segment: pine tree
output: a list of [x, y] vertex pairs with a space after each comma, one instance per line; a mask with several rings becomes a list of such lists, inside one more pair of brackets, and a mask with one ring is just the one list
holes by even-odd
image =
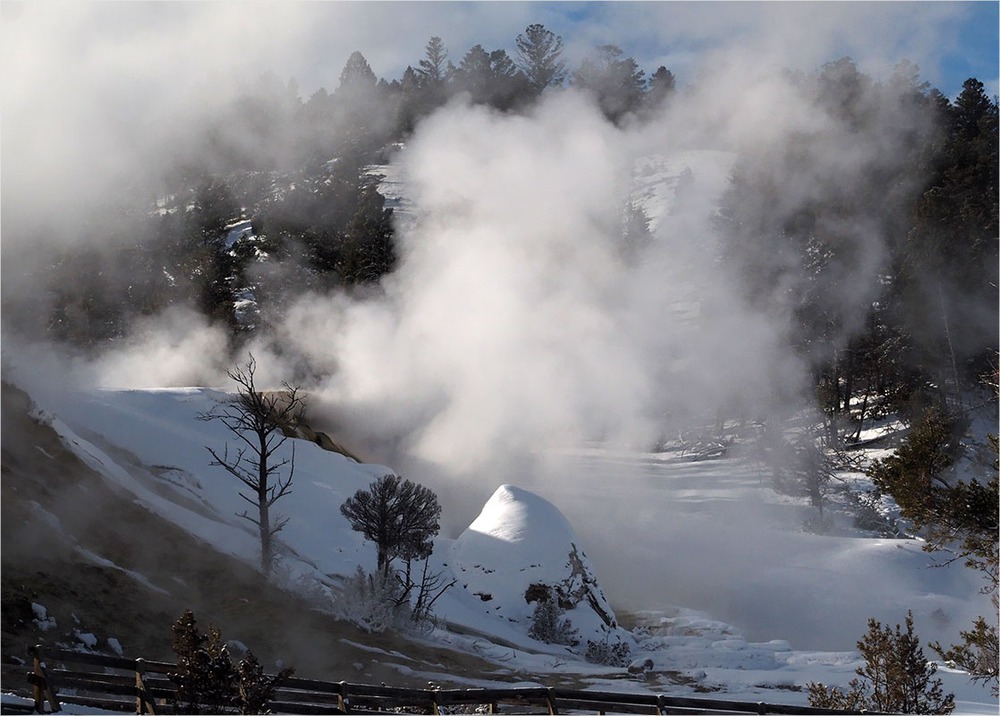
[[375, 183], [370, 183], [361, 190], [356, 212], [346, 226], [342, 261], [339, 267], [343, 280], [349, 285], [363, 283], [377, 283], [380, 278], [394, 269], [397, 260], [392, 222], [392, 208], [385, 208], [385, 199], [378, 191]]
[[628, 113], [636, 111], [643, 102], [645, 90], [644, 72], [639, 69], [633, 58], [623, 56], [622, 50], [614, 45], [604, 45], [599, 47], [592, 57], [585, 59], [581, 66], [572, 76], [572, 86], [592, 92], [602, 111], [609, 120], [617, 122]]
[[847, 692], [819, 683], [808, 684], [810, 706], [854, 711], [869, 710], [885, 713], [949, 714], [955, 707], [953, 694], [944, 695], [941, 680], [933, 678], [937, 667], [927, 661], [913, 628], [912, 612], [907, 612], [905, 633], [897, 623], [895, 631], [873, 619], [869, 619], [867, 634], [856, 644], [866, 664], [856, 669], [857, 678], [851, 680]]
[[417, 72], [424, 87], [432, 90], [436, 90], [443, 86], [449, 76], [449, 64], [447, 60], [448, 53], [440, 37], [430, 37], [430, 39], [425, 47], [425, 57], [419, 61], [419, 68]]
[[549, 87], [560, 86], [566, 77], [565, 63], [562, 59], [563, 49], [563, 39], [539, 24], [532, 24], [527, 27], [523, 34], [518, 35], [515, 41], [517, 49], [517, 58], [516, 63], [527, 79], [529, 84], [536, 96], [540, 94]]
[[173, 639], [172, 648], [177, 657], [177, 671], [169, 675], [178, 684], [177, 703], [183, 709], [183, 713], [198, 714], [204, 709], [206, 713], [228, 713], [235, 706], [236, 674], [225, 644], [218, 629], [211, 624], [207, 634], [200, 632], [193, 614], [189, 609], [172, 625]]
[[386, 474], [377, 479], [367, 490], [359, 490], [341, 505], [341, 512], [350, 522], [353, 530], [360, 532], [377, 546], [377, 569], [384, 574], [388, 572], [391, 561], [398, 557], [408, 561], [415, 559], [424, 559], [430, 555], [433, 549], [433, 540], [440, 528], [439, 522], [441, 508], [436, 495], [429, 489], [393, 474]]

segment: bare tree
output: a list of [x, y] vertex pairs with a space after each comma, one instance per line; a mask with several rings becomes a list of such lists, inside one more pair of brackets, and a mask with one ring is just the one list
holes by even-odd
[[272, 519], [271, 509], [277, 500], [291, 492], [295, 453], [293, 444], [288, 457], [280, 457], [279, 453], [288, 438], [284, 431], [299, 425], [305, 405], [298, 388], [283, 382], [284, 391], [263, 393], [255, 387], [256, 359], [250, 353], [248, 362], [227, 372], [237, 386], [236, 396], [218, 403], [211, 411], [198, 415], [201, 420], [222, 422], [235, 438], [238, 446], [231, 455], [228, 442], [221, 455], [211, 447], [207, 447], [213, 459], [212, 465], [221, 466], [240, 481], [248, 489], [238, 494], [255, 508], [255, 513], [245, 511], [238, 515], [257, 526], [261, 545], [261, 568], [265, 575], [270, 575], [273, 563], [275, 534], [287, 524], [289, 518]]

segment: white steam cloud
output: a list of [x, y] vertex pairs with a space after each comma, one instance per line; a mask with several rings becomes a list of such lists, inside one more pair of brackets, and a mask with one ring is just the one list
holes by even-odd
[[[786, 108], [779, 116], [772, 112], [754, 138], [775, 137], [812, 119], [784, 84], [769, 92], [758, 83], [754, 92], [730, 96], [727, 115], [715, 111], [713, 95], [685, 97], [683, 110], [650, 128], [623, 131], [609, 124], [586, 98], [571, 92], [553, 96], [528, 117], [506, 116], [456, 103], [424, 123], [401, 158], [419, 217], [399, 238], [403, 260], [398, 272], [384, 280], [385, 298], [357, 303], [311, 296], [290, 312], [282, 341], [315, 360], [325, 355], [333, 374], [324, 387], [325, 396], [365, 431], [396, 441], [396, 460], [414, 459], [462, 476], [508, 465], [511, 455], [604, 437], [647, 447], [668, 428], [713, 414], [717, 406], [764, 412], [797, 394], [803, 367], [786, 354], [783, 322], [748, 309], [718, 263], [711, 220], [733, 156], [716, 148], [735, 148], [752, 134], [747, 125], [762, 102]], [[686, 152], [696, 171], [684, 202], [658, 221], [653, 242], [638, 262], [626, 261], [621, 247], [622, 213], [631, 196], [637, 158]], [[693, 129], [692, 117], [708, 118], [712, 134]]]

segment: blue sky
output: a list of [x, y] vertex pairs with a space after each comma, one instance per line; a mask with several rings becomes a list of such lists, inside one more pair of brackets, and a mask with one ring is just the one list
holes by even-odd
[[999, 59], [998, 58], [998, 26], [1000, 26], [1000, 2], [979, 2], [971, 4], [968, 18], [962, 23], [960, 31], [961, 50], [948, 53], [943, 57], [942, 66], [949, 85], [953, 88], [956, 83], [960, 84], [969, 77], [975, 77], [986, 84], [991, 94], [995, 96], [998, 92], [997, 80]]
[[606, 42], [620, 45], [649, 74], [662, 63], [683, 81], [686, 68], [693, 68], [707, 55], [730, 46], [756, 47], [769, 46], [785, 65], [808, 71], [843, 56], [851, 56], [876, 78], [903, 57], [920, 65], [924, 78], [950, 97], [955, 97], [968, 77], [977, 77], [993, 95], [998, 93], [1000, 2], [702, 2], [604, 2], [532, 3], [550, 13], [547, 25], [569, 39], [580, 35], [591, 40], [591, 45]]

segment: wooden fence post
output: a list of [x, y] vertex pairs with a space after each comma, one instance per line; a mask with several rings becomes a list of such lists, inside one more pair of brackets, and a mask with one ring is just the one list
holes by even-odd
[[135, 663], [136, 708], [136, 713], [140, 715], [147, 714], [156, 714], [154, 702], [146, 690], [142, 676], [145, 671], [145, 664], [143, 658], [136, 658]]
[[44, 702], [49, 701], [51, 713], [59, 712], [61, 708], [55, 693], [49, 681], [45, 663], [42, 659], [41, 645], [36, 645], [28, 648], [28, 653], [33, 661], [33, 689], [34, 705], [36, 713], [45, 713]]
[[556, 706], [555, 698], [554, 693], [554, 689], [550, 687], [546, 689], [546, 699], [550, 716], [554, 716], [558, 714], [558, 710]]
[[349, 713], [347, 705], [347, 681], [339, 681], [338, 706], [343, 713], [345, 714]]

